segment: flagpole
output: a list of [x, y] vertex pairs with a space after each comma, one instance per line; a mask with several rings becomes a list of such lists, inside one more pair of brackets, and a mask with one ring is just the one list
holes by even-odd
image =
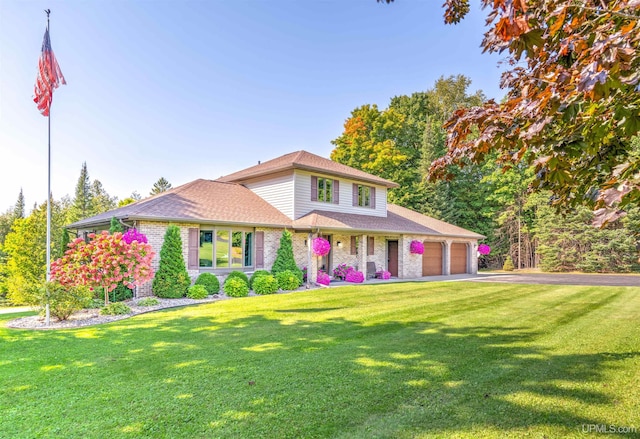
[[[48, 162], [47, 185], [47, 213], [46, 236], [46, 282], [50, 282], [50, 269], [51, 247], [51, 109], [52, 101], [49, 106], [48, 123]], [[47, 297], [45, 311], [45, 325], [50, 326], [50, 313], [48, 284], [46, 287], [46, 293]], [[49, 21], [50, 9], [46, 9], [45, 11], [47, 15], [47, 32], [49, 32]]]

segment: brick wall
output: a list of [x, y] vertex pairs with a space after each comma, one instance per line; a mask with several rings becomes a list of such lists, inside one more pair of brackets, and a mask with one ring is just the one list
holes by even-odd
[[[146, 235], [149, 243], [152, 247], [155, 253], [152, 263], [152, 267], [155, 273], [159, 267], [160, 253], [166, 231], [170, 223], [168, 222], [154, 222], [142, 221], [137, 224], [138, 230]], [[180, 228], [180, 235], [182, 242], [182, 250], [185, 266], [187, 266], [188, 256], [188, 228], [198, 227], [188, 223], [172, 223]], [[138, 288], [138, 296], [148, 296], [152, 295], [152, 282], [150, 281]], [[187, 270], [190, 276], [194, 279], [198, 276], [199, 270]]]
[[404, 278], [415, 278], [422, 277], [422, 255], [410, 253], [410, 244], [412, 240], [417, 240], [421, 242], [424, 240], [425, 236], [413, 235], [403, 235], [401, 240], [399, 242], [400, 249], [399, 250], [403, 262], [402, 266], [402, 270], [399, 270], [399, 277]]

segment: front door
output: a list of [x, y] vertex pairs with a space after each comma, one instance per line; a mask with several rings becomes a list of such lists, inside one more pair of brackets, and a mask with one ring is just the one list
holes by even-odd
[[388, 266], [387, 270], [390, 272], [391, 276], [398, 277], [398, 241], [397, 240], [393, 241], [387, 241], [387, 245], [388, 247], [387, 251], [388, 261]]
[[[332, 261], [332, 251], [331, 249], [327, 255], [321, 257], [319, 264], [320, 264], [318, 268], [327, 274], [332, 275], [331, 269]], [[321, 235], [321, 237], [325, 239], [333, 246], [332, 239], [332, 235]]]

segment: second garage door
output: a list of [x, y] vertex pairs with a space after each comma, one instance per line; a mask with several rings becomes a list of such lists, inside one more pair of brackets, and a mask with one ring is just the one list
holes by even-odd
[[443, 258], [442, 245], [440, 242], [430, 242], [424, 241], [424, 250], [422, 264], [422, 275], [425, 276], [442, 275]]
[[453, 243], [451, 246], [451, 267], [450, 274], [460, 274], [467, 273], [467, 245], [463, 243]]

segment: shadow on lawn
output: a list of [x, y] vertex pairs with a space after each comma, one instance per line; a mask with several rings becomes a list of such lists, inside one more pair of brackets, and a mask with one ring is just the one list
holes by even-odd
[[[95, 339], [76, 339], [78, 330], [38, 336], [36, 342], [45, 342], [53, 351], [78, 343], [67, 356], [95, 370], [84, 377], [69, 369], [55, 370], [58, 380], [73, 379], [80, 388], [87, 379], [85, 402], [97, 412], [80, 410], [85, 421], [99, 415], [100, 406], [127, 401], [128, 421], [116, 422], [114, 435], [120, 435], [137, 425], [133, 431], [169, 434], [180, 426], [187, 428], [185, 417], [196, 407], [208, 415], [188, 421], [189, 434], [197, 435], [270, 437], [373, 437], [417, 433], [450, 434], [487, 428], [503, 431], [553, 425], [577, 434], [582, 424], [612, 424], [615, 420], [576, 415], [576, 403], [600, 406], [616, 404], [601, 388], [605, 374], [623, 361], [638, 356], [638, 352], [558, 355], [535, 346], [539, 334], [523, 327], [453, 326], [434, 322], [365, 324], [329, 316], [335, 307], [280, 311], [305, 313], [294, 322], [260, 315], [237, 319], [209, 317], [174, 317], [169, 315], [134, 319], [99, 328]], [[160, 383], [158, 397], [139, 405], [134, 403], [139, 387], [152, 387]], [[90, 389], [104, 368], [118, 384], [100, 392]], [[34, 368], [35, 359], [26, 362], [22, 352], [22, 366], [33, 367], [32, 382], [18, 383], [38, 388], [47, 373]], [[42, 404], [59, 404], [53, 392], [42, 398]], [[71, 403], [67, 416], [79, 416]], [[90, 357], [80, 358], [80, 353], [92, 352]], [[595, 384], [587, 390], [584, 383]]]

